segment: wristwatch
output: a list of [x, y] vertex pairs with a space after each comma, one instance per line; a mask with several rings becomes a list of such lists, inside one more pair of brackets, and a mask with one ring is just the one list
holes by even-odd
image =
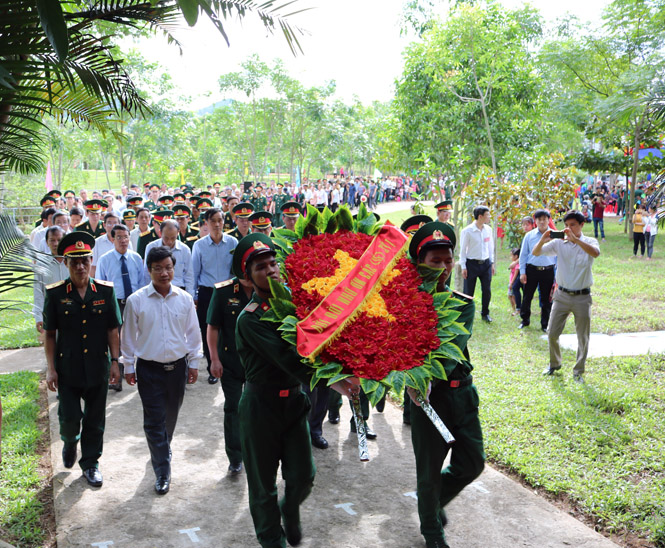
[[120, 360], [117, 358], [113, 358], [112, 356], [111, 360], [113, 363], [113, 361], [117, 362]]

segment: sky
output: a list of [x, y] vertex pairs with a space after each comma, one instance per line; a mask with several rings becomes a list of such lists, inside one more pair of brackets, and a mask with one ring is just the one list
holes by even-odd
[[[135, 47], [149, 62], [159, 62], [170, 74], [181, 94], [190, 98], [193, 111], [225, 98], [218, 89], [218, 78], [223, 74], [239, 70], [240, 63], [251, 54], [257, 54], [266, 62], [281, 57], [290, 75], [309, 87], [335, 80], [337, 84], [336, 96], [350, 103], [356, 96], [361, 102], [386, 101], [393, 97], [395, 79], [400, 76], [403, 64], [402, 53], [412, 38], [401, 36], [399, 23], [404, 0], [298, 0], [293, 9], [312, 8], [291, 17], [290, 22], [306, 30], [306, 34], [299, 38], [304, 54], [293, 56], [279, 29], [271, 36], [255, 16], [248, 15], [242, 23], [232, 19], [224, 26], [231, 42], [230, 48], [205, 16], [201, 16], [195, 27], [190, 28], [185, 24], [174, 33], [183, 45], [183, 55], [160, 35], [135, 42], [124, 41], [122, 47]], [[609, 0], [533, 0], [532, 5], [539, 9], [546, 21], [553, 21], [569, 12], [583, 21], [597, 26], [602, 9]], [[514, 8], [523, 5], [522, 0], [501, 0], [506, 7]]]

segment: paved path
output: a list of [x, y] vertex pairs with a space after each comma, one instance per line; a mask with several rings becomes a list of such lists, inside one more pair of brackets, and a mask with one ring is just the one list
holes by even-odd
[[[55, 394], [49, 393], [55, 509], [58, 548], [79, 546], [232, 548], [257, 546], [247, 505], [246, 477], [227, 477], [228, 462], [223, 449], [223, 395], [218, 385], [212, 387], [205, 382], [188, 387], [173, 444], [173, 480], [171, 493], [159, 498], [153, 491], [154, 479], [143, 429], [140, 400], [135, 387], [109, 394], [104, 454], [99, 465], [105, 479], [102, 489], [89, 488], [77, 468], [68, 471], [62, 466]], [[402, 425], [400, 409], [388, 404], [384, 414], [373, 413], [370, 421], [380, 438], [370, 444], [371, 462], [363, 464], [358, 461], [355, 437], [348, 433], [349, 408], [344, 406], [340, 425], [324, 424], [324, 434], [332, 446], [324, 451], [313, 449], [318, 470], [314, 490], [303, 509], [304, 548], [327, 546], [338, 548], [420, 548], [425, 545], [420, 536], [415, 497], [415, 471], [409, 428]], [[446, 531], [450, 546], [461, 548], [565, 547], [616, 548], [614, 544], [514, 481], [488, 466], [481, 476], [449, 506], [450, 524]], [[45, 362], [41, 348], [0, 353], [0, 371], [6, 372], [27, 367], [44, 370]]]

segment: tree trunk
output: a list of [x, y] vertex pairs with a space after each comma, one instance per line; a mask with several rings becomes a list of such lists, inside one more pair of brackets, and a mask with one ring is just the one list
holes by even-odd
[[634, 208], [636, 183], [639, 161], [639, 146], [642, 127], [646, 113], [643, 113], [635, 125], [635, 131], [633, 153], [633, 159], [632, 178], [630, 186], [630, 193], [626, 213], [625, 226], [628, 230], [629, 239], [633, 239], [633, 227], [632, 216]]

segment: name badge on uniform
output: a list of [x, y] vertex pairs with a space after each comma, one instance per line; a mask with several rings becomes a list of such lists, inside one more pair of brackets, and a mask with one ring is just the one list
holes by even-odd
[[65, 304], [70, 305], [73, 303], [73, 300], [65, 298], [60, 300], [61, 304]]
[[93, 305], [103, 305], [105, 304], [105, 300], [103, 299], [101, 300], [99, 300], [93, 301]]
[[233, 305], [238, 305], [240, 304], [240, 300], [236, 298], [229, 298], [228, 300], [228, 304]]

